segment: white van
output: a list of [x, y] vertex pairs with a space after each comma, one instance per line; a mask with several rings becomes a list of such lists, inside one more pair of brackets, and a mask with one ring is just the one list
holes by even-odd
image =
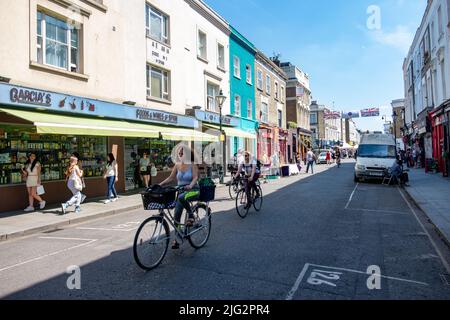
[[355, 167], [355, 171], [354, 178], [355, 182], [359, 182], [360, 180], [373, 179], [383, 179], [385, 169], [391, 168], [395, 164], [396, 158], [396, 145], [394, 136], [390, 134], [373, 133], [362, 134], [357, 155], [357, 161]]

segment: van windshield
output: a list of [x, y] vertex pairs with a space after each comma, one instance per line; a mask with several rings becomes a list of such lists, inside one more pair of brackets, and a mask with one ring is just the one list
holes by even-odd
[[359, 148], [358, 153], [358, 157], [369, 158], [396, 158], [395, 150], [395, 146], [391, 145], [360, 145]]

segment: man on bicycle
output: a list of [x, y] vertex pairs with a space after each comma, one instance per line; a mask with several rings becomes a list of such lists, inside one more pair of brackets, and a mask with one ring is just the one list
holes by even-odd
[[248, 201], [246, 207], [250, 207], [252, 204], [250, 200], [251, 198], [250, 193], [252, 189], [255, 190], [256, 198], [260, 197], [258, 189], [256, 186], [256, 182], [260, 176], [260, 170], [257, 165], [257, 160], [251, 156], [249, 152], [245, 152], [244, 160], [239, 163], [238, 170], [235, 176], [236, 180], [243, 171], [245, 175], [248, 179], [249, 182], [245, 181], [245, 189]]

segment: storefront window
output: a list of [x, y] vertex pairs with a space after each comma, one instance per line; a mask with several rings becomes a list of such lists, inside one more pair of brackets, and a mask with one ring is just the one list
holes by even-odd
[[106, 138], [100, 137], [48, 135], [35, 134], [33, 127], [9, 126], [0, 126], [0, 185], [17, 184], [23, 183], [21, 179], [21, 169], [27, 160], [27, 155], [31, 152], [35, 153], [42, 166], [42, 181], [50, 181], [65, 180], [64, 173], [70, 157], [73, 152], [78, 152], [82, 161], [83, 170], [86, 178], [102, 176], [107, 150]]

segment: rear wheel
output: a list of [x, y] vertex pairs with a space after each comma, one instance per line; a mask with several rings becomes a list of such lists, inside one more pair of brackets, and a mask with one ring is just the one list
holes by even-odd
[[245, 189], [241, 189], [238, 193], [236, 199], [236, 209], [239, 216], [244, 219], [248, 214], [250, 208], [251, 207], [247, 205], [248, 203], [247, 195], [246, 194]]
[[192, 227], [188, 227], [188, 234], [187, 238], [191, 246], [196, 249], [199, 249], [205, 246], [209, 239], [211, 231], [211, 213], [209, 209], [206, 204], [198, 204], [193, 210], [194, 219], [195, 221]]
[[167, 252], [170, 239], [170, 229], [165, 220], [161, 217], [151, 217], [142, 223], [135, 236], [133, 248], [133, 252], [136, 263], [143, 269], [149, 271], [157, 267], [163, 260]]
[[261, 187], [258, 185], [257, 185], [256, 189], [257, 188], [259, 195], [259, 197], [256, 197], [256, 193], [254, 189], [252, 192], [253, 192], [253, 197], [254, 201], [253, 205], [255, 209], [257, 212], [261, 211], [263, 202], [263, 195]]

